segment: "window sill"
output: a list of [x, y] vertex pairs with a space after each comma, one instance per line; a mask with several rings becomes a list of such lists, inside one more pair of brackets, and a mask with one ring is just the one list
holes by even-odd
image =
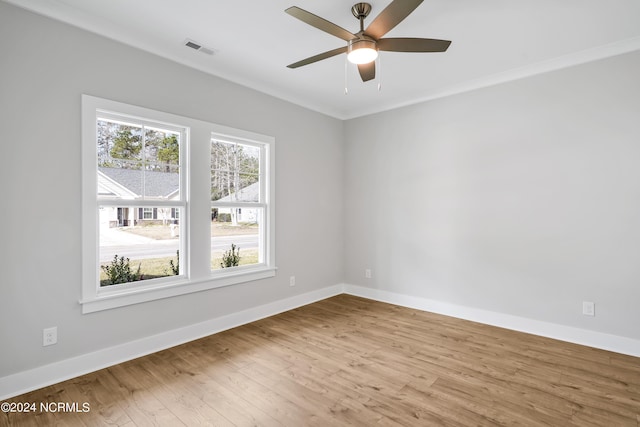
[[154, 285], [152, 284], [144, 287], [110, 290], [112, 289], [100, 289], [96, 297], [78, 301], [82, 306], [82, 313], [85, 314], [100, 311], [182, 295], [227, 286], [263, 279], [275, 276], [277, 268], [273, 267], [261, 267], [248, 270], [242, 269], [223, 274], [218, 273], [209, 277], [191, 280], [186, 279]]

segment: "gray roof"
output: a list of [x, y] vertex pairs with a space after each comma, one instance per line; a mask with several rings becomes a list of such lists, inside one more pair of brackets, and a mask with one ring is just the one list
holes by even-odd
[[259, 200], [260, 182], [256, 182], [241, 189], [237, 192], [232, 192], [231, 194], [217, 200], [217, 201], [224, 202], [242, 201], [245, 202], [258, 202]]
[[175, 194], [179, 189], [179, 173], [148, 171], [131, 169], [113, 168], [99, 167], [98, 171], [129, 190], [139, 196], [143, 196], [143, 172], [144, 174], [144, 197], [168, 198]]

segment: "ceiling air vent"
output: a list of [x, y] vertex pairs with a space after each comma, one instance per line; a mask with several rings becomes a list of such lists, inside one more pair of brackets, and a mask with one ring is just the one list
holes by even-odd
[[209, 55], [213, 55], [215, 52], [215, 50], [211, 48], [204, 47], [200, 44], [192, 40], [188, 39], [184, 40], [184, 45], [200, 52]]

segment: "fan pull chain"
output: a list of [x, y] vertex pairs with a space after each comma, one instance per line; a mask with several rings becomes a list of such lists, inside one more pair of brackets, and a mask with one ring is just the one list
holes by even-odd
[[344, 79], [344, 94], [347, 95], [348, 95], [348, 76], [347, 78], [348, 72], [348, 61], [345, 55]]
[[379, 54], [376, 60], [377, 62], [376, 67], [378, 71], [377, 73], [378, 75], [378, 83], [377, 88], [379, 92], [381, 91], [382, 87], [382, 76], [381, 59]]

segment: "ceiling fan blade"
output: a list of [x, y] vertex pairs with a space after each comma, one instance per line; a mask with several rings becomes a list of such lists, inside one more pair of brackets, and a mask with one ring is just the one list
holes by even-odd
[[337, 25], [320, 17], [300, 8], [294, 6], [285, 10], [285, 12], [298, 19], [308, 24], [325, 32], [347, 41], [358, 38], [357, 36]]
[[362, 79], [363, 83], [364, 82], [371, 80], [375, 78], [375, 61], [365, 64], [359, 64], [358, 66], [358, 70]]
[[296, 68], [316, 62], [325, 59], [335, 56], [339, 54], [347, 52], [347, 47], [345, 46], [313, 56], [291, 64], [286, 67], [291, 68]]
[[451, 43], [449, 40], [427, 39], [423, 38], [384, 38], [377, 41], [377, 48], [382, 51], [405, 52], [442, 52], [446, 51]]
[[365, 31], [366, 35], [377, 40], [383, 36], [401, 22], [419, 6], [424, 0], [394, 0], [371, 22]]

